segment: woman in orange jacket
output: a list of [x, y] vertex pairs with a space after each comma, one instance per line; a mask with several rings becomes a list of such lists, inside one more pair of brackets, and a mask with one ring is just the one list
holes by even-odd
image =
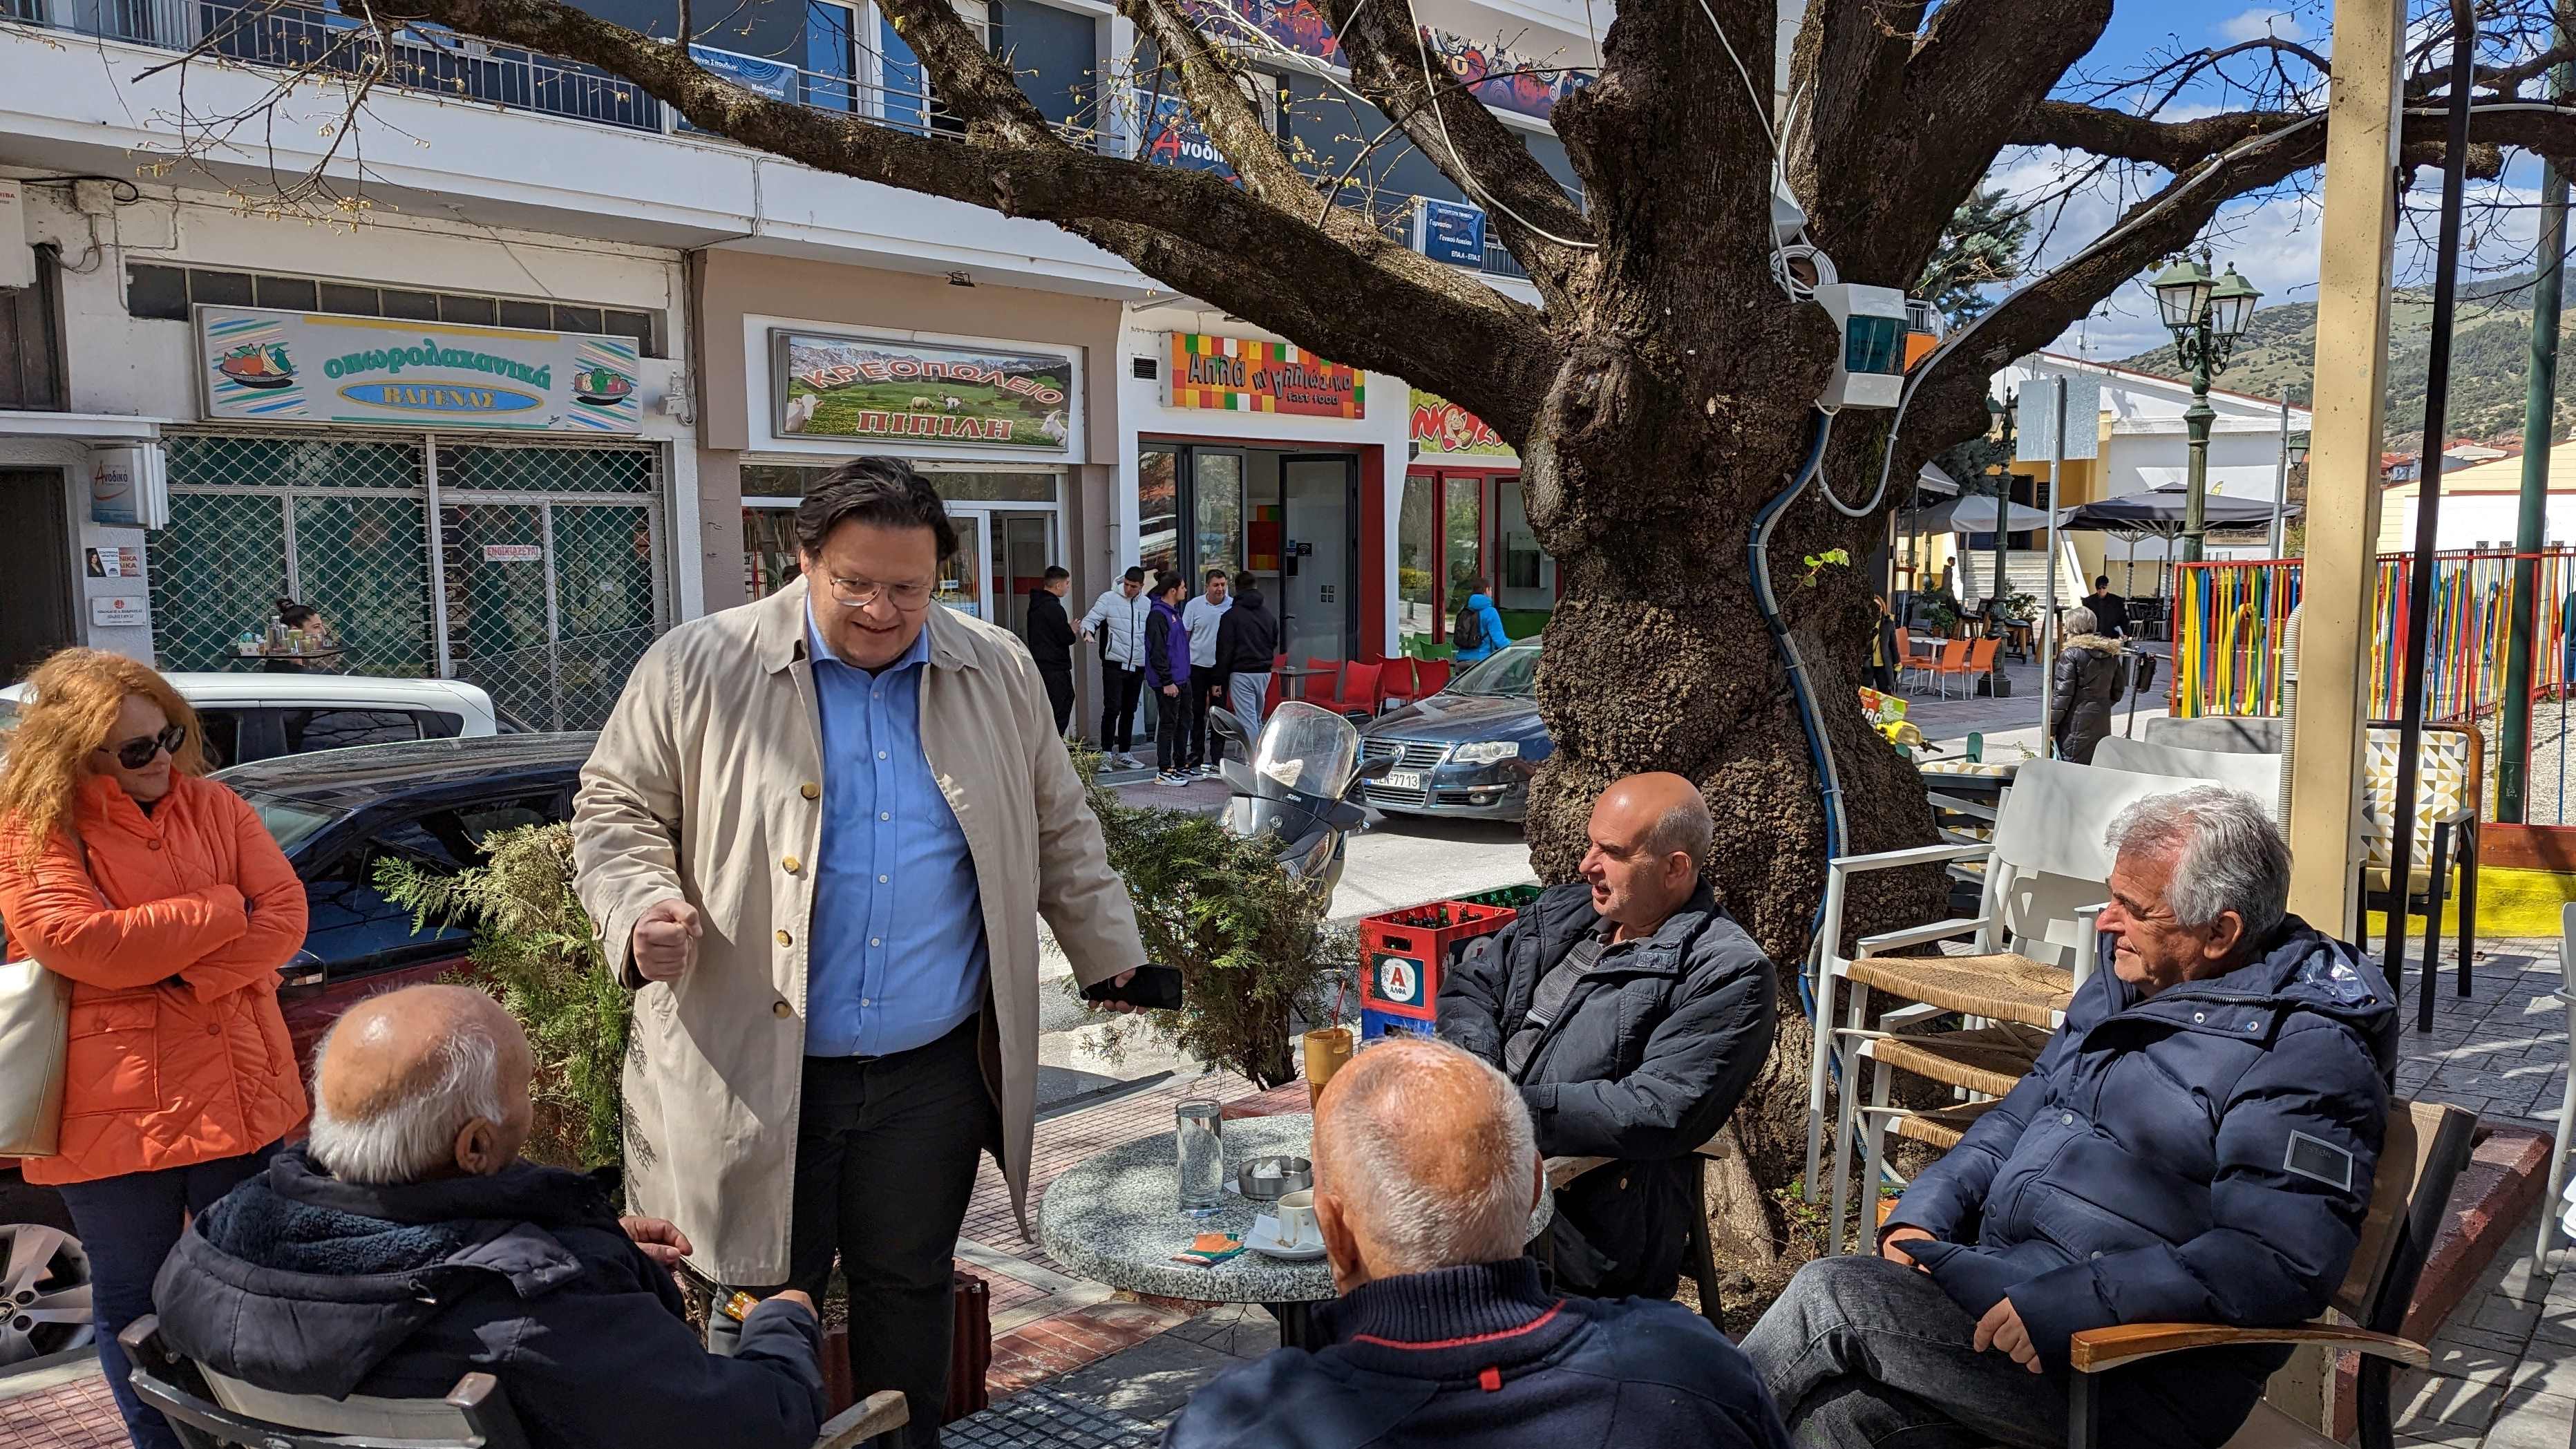
[[27, 1181], [59, 1188], [90, 1258], [95, 1322], [102, 1365], [137, 1449], [179, 1449], [168, 1423], [133, 1397], [116, 1334], [151, 1308], [152, 1281], [187, 1220], [255, 1171], [307, 1111], [291, 1041], [277, 1001], [280, 968], [303, 944], [308, 912], [302, 884], [252, 808], [230, 789], [206, 780], [193, 711], [169, 683], [147, 666], [113, 653], [70, 648], [35, 669], [18, 725], [0, 743], [0, 914], [9, 960], [30, 956], [72, 983], [59, 1154], [22, 1162]]

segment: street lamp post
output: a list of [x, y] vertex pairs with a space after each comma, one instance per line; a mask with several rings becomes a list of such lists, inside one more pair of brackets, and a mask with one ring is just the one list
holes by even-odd
[[2188, 493], [2183, 538], [2185, 562], [2198, 562], [2203, 558], [2207, 460], [2211, 424], [2216, 416], [2207, 399], [2213, 379], [2224, 370], [2233, 347], [2245, 331], [2260, 295], [2231, 265], [2223, 276], [2213, 279], [2206, 267], [2207, 256], [2196, 262], [2186, 254], [2153, 281], [2161, 319], [2173, 335], [2179, 363], [2192, 377], [2193, 401], [2185, 416], [2189, 437]]
[[2001, 461], [1994, 465], [1994, 561], [1988, 594], [1987, 615], [1990, 627], [1997, 620], [2006, 592], [2008, 536], [2005, 531], [2006, 512], [2013, 479], [2014, 435], [2016, 395], [2008, 391], [2003, 400], [1988, 399], [1989, 414], [2001, 427]]

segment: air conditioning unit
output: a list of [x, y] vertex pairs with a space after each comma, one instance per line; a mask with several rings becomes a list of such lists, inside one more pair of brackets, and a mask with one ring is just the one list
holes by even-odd
[[23, 181], [0, 177], [0, 291], [34, 286], [37, 279], [36, 256], [27, 234]]

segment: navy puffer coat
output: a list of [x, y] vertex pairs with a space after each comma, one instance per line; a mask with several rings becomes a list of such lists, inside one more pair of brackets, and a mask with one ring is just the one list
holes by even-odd
[[[2009, 1296], [2049, 1370], [2064, 1373], [2073, 1332], [2132, 1322], [2208, 1322], [2242, 1326], [2289, 1326], [2322, 1313], [2348, 1269], [2368, 1201], [2389, 1107], [2398, 1018], [2385, 979], [2352, 949], [2289, 917], [2252, 964], [2144, 998], [2106, 967], [2088, 981], [2032, 1072], [1945, 1157], [1917, 1178], [1881, 1232], [1919, 1226], [1940, 1240], [1905, 1247], [1972, 1316]], [[2157, 1396], [2217, 1445], [2240, 1423], [2289, 1351], [2255, 1346], [2166, 1356], [2120, 1372], [2128, 1388]]]

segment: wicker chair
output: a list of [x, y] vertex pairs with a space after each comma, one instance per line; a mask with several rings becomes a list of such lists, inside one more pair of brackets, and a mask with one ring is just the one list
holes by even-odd
[[[1854, 1130], [1863, 1138], [1862, 1182], [1880, 1181], [1886, 1131], [1945, 1150], [2029, 1068], [2096, 958], [2093, 923], [2106, 897], [2111, 861], [2102, 833], [2131, 802], [2201, 783], [2193, 780], [2033, 759], [2021, 764], [1987, 841], [1907, 849], [1832, 860], [1812, 980], [1818, 1025], [1811, 1059], [1806, 1183], [1812, 1196], [1824, 1177], [1828, 1082], [1836, 1077], [1826, 1252], [1843, 1252], [1847, 1219], [1855, 1242], [1867, 1236], [1868, 1207], [1847, 1213]], [[1876, 870], [1940, 865], [1981, 882], [1978, 912], [1862, 937], [1845, 957], [1844, 906], [1852, 877]], [[1895, 1071], [1945, 1084], [1963, 1097], [1956, 1105], [1926, 1112], [1889, 1105]], [[1897, 956], [1890, 953], [1973, 936], [1975, 955]], [[1907, 1003], [1873, 1029], [1867, 1022], [1874, 991]]]

